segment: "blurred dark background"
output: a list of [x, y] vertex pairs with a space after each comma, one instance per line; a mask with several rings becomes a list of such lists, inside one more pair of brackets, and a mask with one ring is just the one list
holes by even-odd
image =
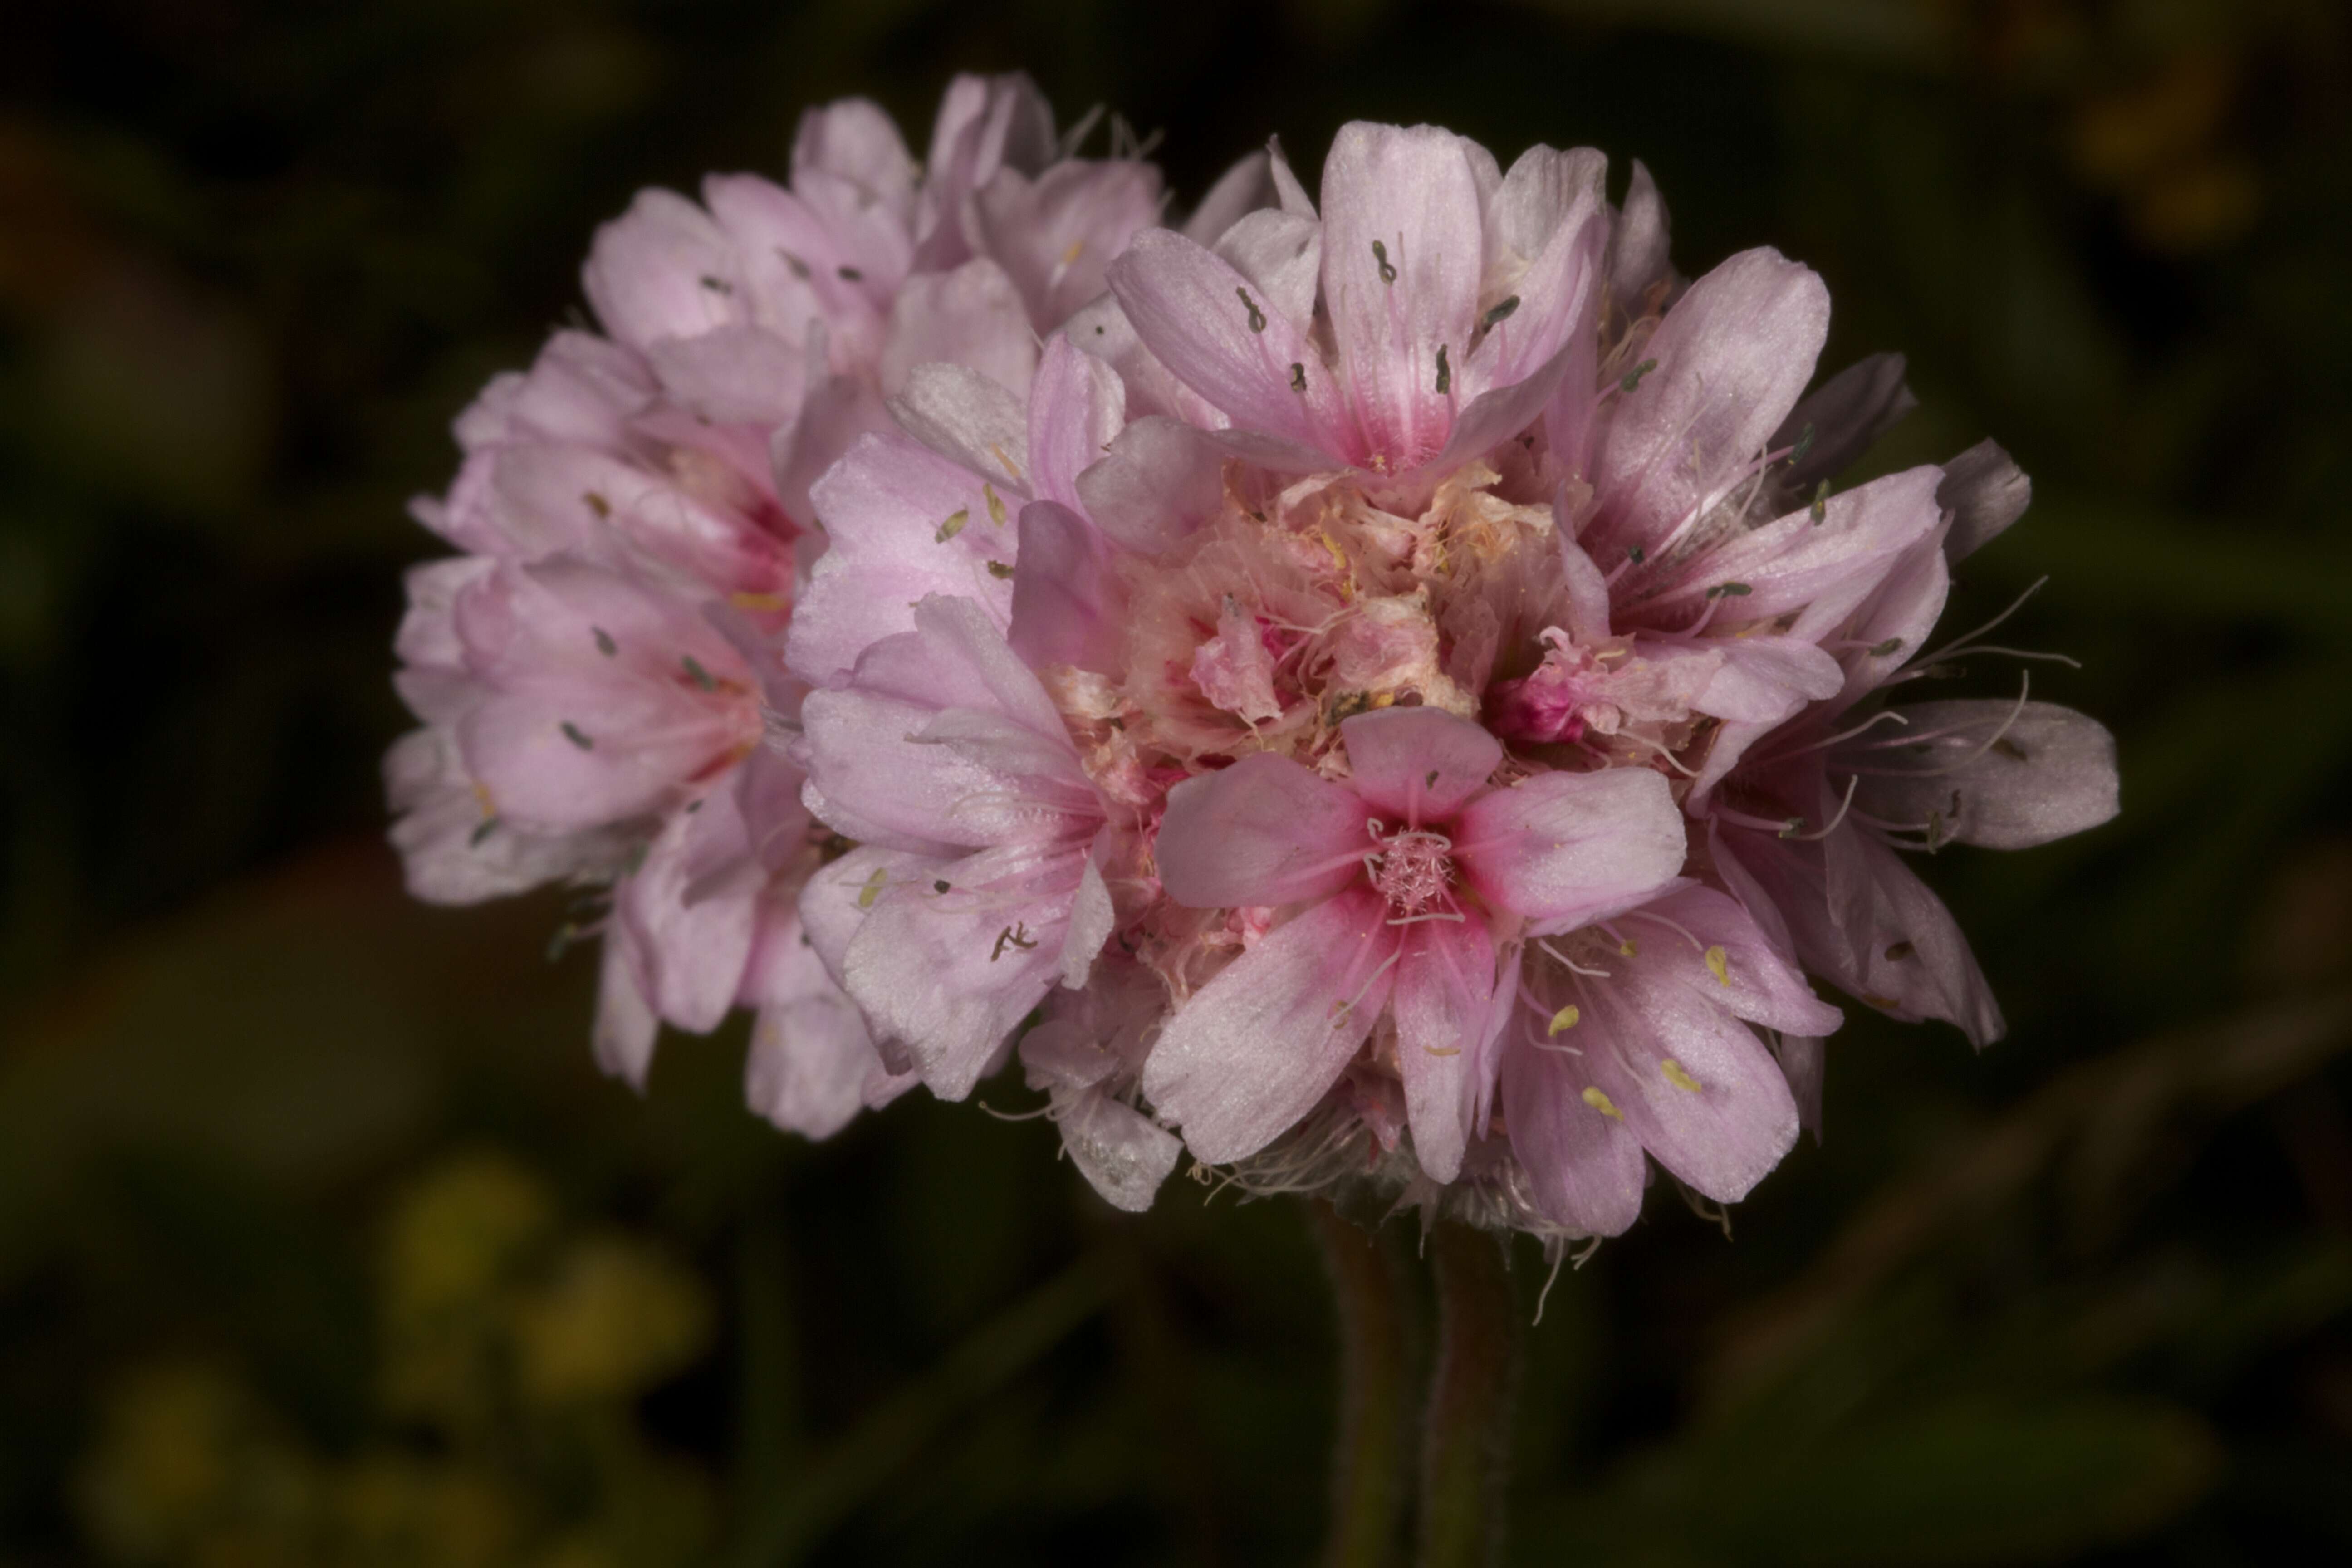
[[[2076, 655], [2034, 689], [2105, 719], [2122, 739], [2124, 816], [2084, 839], [2011, 858], [1957, 850], [1925, 869], [1973, 933], [2014, 1026], [1989, 1053], [1858, 1010], [1832, 1047], [1826, 1123], [1720, 1232], [1654, 1189], [1644, 1223], [1557, 1285], [1531, 1345], [1511, 1496], [1513, 1558], [1533, 1563], [2275, 1563], [2352, 1555], [2352, 844], [2341, 810], [2352, 795], [2352, 26], [2327, 0], [1625, 0], [776, 4], [520, 0], [11, 0], [0, 23], [0, 1564], [461, 1564], [1307, 1562], [1321, 1533], [1336, 1377], [1328, 1293], [1302, 1213], [1172, 1184], [1147, 1219], [1118, 1219], [1055, 1158], [1052, 1130], [913, 1098], [820, 1148], [772, 1132], [740, 1110], [740, 1029], [667, 1042], [645, 1100], [595, 1075], [585, 1043], [593, 963], [541, 961], [555, 898], [452, 912], [407, 903], [384, 846], [376, 760], [404, 722], [387, 681], [402, 565], [435, 552], [402, 506], [452, 473], [451, 416], [574, 310], [587, 237], [638, 188], [737, 167], [779, 174], [802, 106], [854, 92], [883, 101], [919, 147], [951, 70], [1026, 67], [1069, 119], [1101, 101], [1149, 132], [1184, 196], [1271, 131], [1309, 174], [1344, 119], [1438, 120], [1496, 148], [1591, 142], [1657, 173], [1685, 271], [1770, 243], [1820, 268], [1838, 306], [1828, 365], [1899, 347], [1924, 405], [1874, 463], [1927, 461], [1994, 434], [2037, 479], [2026, 523], [1969, 564], [1949, 616], [1964, 629], [2050, 573], [2008, 640]], [[1544, 1268], [1524, 1245], [1516, 1273], [1530, 1308]], [[1008, 1079], [981, 1091], [1003, 1111], [1034, 1098]]]

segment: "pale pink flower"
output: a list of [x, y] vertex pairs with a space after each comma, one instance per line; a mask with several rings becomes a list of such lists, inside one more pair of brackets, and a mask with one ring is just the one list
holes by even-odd
[[1171, 790], [1156, 851], [1167, 896], [1192, 908], [1303, 905], [1177, 1010], [1144, 1069], [1144, 1089], [1158, 1110], [1180, 1123], [1197, 1157], [1220, 1163], [1255, 1153], [1313, 1109], [1347, 1067], [1385, 1011], [1394, 1008], [1396, 1061], [1421, 1166], [1441, 1182], [1458, 1171], [1477, 1095], [1472, 1074], [1496, 984], [1496, 943], [1528, 921], [1579, 925], [1638, 905], [1675, 876], [1685, 855], [1681, 822], [1664, 778], [1643, 770], [1540, 773], [1499, 789], [1489, 783], [1503, 762], [1502, 747], [1478, 725], [1426, 707], [1357, 716], [1341, 725], [1349, 776], [1335, 783], [1287, 759], [1260, 753]]

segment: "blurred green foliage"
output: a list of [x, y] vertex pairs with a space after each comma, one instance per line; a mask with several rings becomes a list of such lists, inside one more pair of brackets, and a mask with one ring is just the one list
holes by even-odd
[[2126, 814], [2086, 839], [2014, 858], [1956, 852], [1927, 868], [1975, 936], [2015, 1026], [1993, 1052], [1860, 1017], [1832, 1048], [1826, 1144], [1802, 1147], [1736, 1216], [1736, 1242], [1654, 1194], [1646, 1223], [1551, 1290], [1520, 1395], [1511, 1543], [1517, 1560], [1696, 1564], [2269, 1563], [2352, 1555], [2352, 844], [2339, 816], [2352, 777], [2352, 25], [2327, 0], [1300, 0], [1184, 5], [387, 0], [362, 8], [264, 0], [18, 0], [0, 30], [0, 1563], [1304, 1562], [1322, 1534], [1336, 1355], [1324, 1281], [1298, 1212], [1171, 1189], [1145, 1221], [1117, 1220], [1053, 1159], [1049, 1130], [912, 1100], [819, 1149], [771, 1133], [739, 1109], [740, 1032], [667, 1043], [645, 1100], [595, 1077], [585, 1046], [589, 966], [539, 963], [552, 900], [452, 913], [408, 905], [381, 841], [374, 760], [402, 722], [386, 681], [401, 565], [433, 552], [402, 502], [446, 482], [455, 409], [574, 309], [586, 237], [641, 184], [781, 165], [801, 105], [865, 91], [919, 133], [951, 69], [1027, 66], [1071, 116], [1097, 100], [1168, 135], [1162, 159], [1186, 193], [1270, 130], [1309, 168], [1344, 118], [1436, 119], [1498, 148], [1591, 142], [1656, 171], [1687, 269], [1767, 242], [1821, 268], [1838, 303], [1831, 361], [1901, 347], [1924, 405], [1875, 462], [1929, 460], [1995, 434], [2037, 478], [2027, 523], [1969, 564], [1952, 614], [1970, 625], [2048, 573], [2011, 639], [2081, 658], [2034, 684], [2118, 730]]

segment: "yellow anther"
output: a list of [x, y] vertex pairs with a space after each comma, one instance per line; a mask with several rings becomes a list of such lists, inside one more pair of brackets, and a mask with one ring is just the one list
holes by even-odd
[[493, 817], [498, 814], [494, 799], [487, 786], [478, 781], [472, 781], [471, 793], [485, 818]]
[[1613, 1120], [1623, 1121], [1622, 1113], [1613, 1104], [1608, 1096], [1597, 1087], [1588, 1087], [1582, 1092], [1580, 1097], [1585, 1104]]
[[1007, 520], [1007, 511], [1004, 503], [990, 485], [984, 482], [982, 488], [988, 514], [992, 526], [1003, 527]]
[[887, 885], [887, 869], [877, 866], [860, 889], [857, 898], [857, 906], [862, 910], [867, 910], [871, 909]]
[[969, 508], [960, 508], [940, 524], [935, 533], [935, 542], [944, 543], [955, 537], [965, 526], [969, 518]]
[[729, 595], [729, 603], [734, 607], [752, 613], [779, 613], [790, 609], [790, 600], [784, 595], [761, 593], [740, 592]]
[[1433, 1057], [1445, 1058], [1461, 1055], [1461, 1047], [1424, 1047], [1425, 1053]]
[[1548, 1037], [1554, 1037], [1576, 1026], [1580, 1016], [1580, 1008], [1574, 1005], [1569, 1005], [1559, 1009], [1550, 1019], [1547, 1031]]
[[1727, 950], [1721, 944], [1708, 947], [1705, 954], [1705, 962], [1707, 968], [1722, 986], [1728, 988], [1728, 961]]
[[992, 444], [990, 450], [1005, 471], [1017, 481], [1022, 479], [1022, 468], [1007, 456], [1000, 444]]
[[1635, 956], [1638, 951], [1636, 943], [1630, 939], [1622, 940], [1618, 951], [1620, 956], [1629, 957]]
[[1694, 1078], [1674, 1058], [1668, 1058], [1662, 1061], [1662, 1071], [1666, 1079], [1676, 1088], [1694, 1092], [1701, 1091], [1702, 1085]]
[[1085, 249], [1085, 241], [1081, 239], [1073, 242], [1061, 256], [1061, 265], [1065, 267], [1074, 265]]

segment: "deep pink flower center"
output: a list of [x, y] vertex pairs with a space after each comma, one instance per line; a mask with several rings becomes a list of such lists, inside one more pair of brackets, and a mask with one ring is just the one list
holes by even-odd
[[1378, 848], [1366, 858], [1367, 868], [1376, 889], [1389, 904], [1392, 918], [1405, 920], [1452, 913], [1453, 844], [1448, 836], [1430, 830], [1401, 829], [1383, 837], [1381, 823], [1374, 819], [1366, 825]]

